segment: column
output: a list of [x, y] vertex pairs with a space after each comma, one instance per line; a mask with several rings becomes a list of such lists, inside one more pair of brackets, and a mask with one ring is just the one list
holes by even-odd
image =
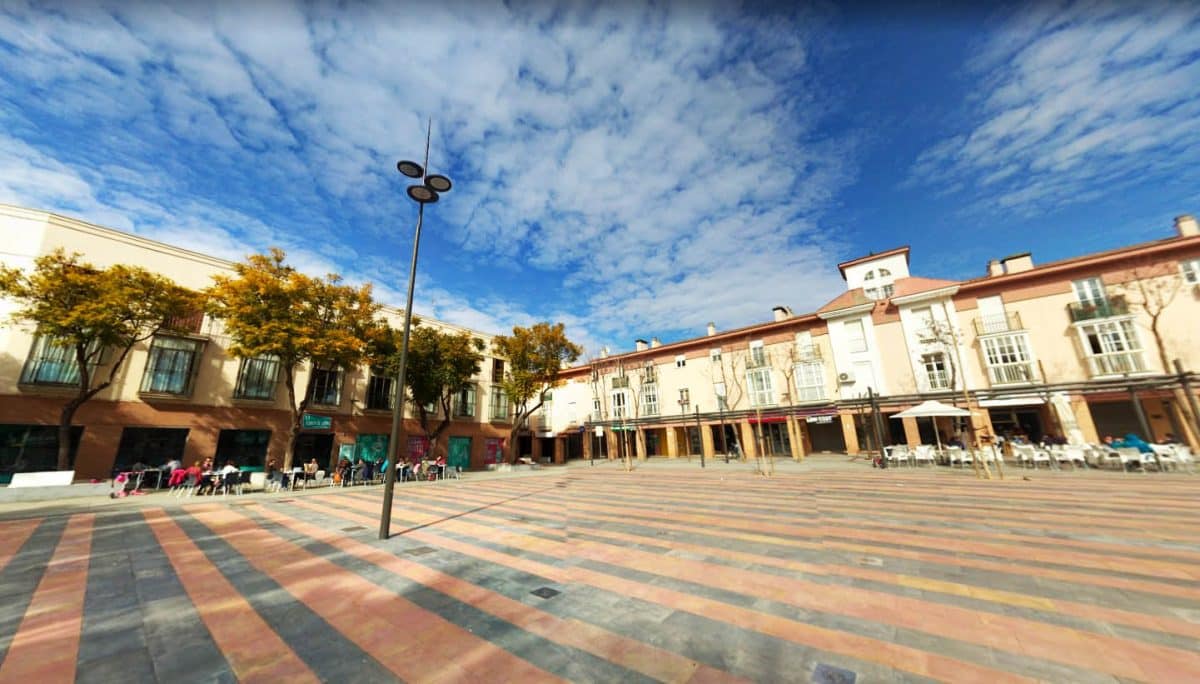
[[531, 436], [531, 451], [530, 455], [534, 463], [541, 463], [542, 449], [542, 439], [536, 436]]
[[1092, 416], [1089, 405], [1083, 396], [1078, 396], [1070, 398], [1070, 405], [1079, 428], [1082, 434], [1084, 442], [1096, 444], [1100, 442], [1100, 437], [1097, 432]]
[[906, 444], [912, 448], [921, 444], [921, 438], [919, 430], [919, 426], [916, 418], [910, 417], [906, 417], [901, 419], [905, 434]]
[[594, 428], [589, 426], [583, 434], [582, 457], [585, 460], [589, 460], [593, 457], [592, 454], [595, 447], [596, 438]]
[[634, 433], [634, 446], [637, 460], [641, 461], [645, 461], [646, 455], [645, 434], [644, 430], [639, 428]]
[[840, 416], [847, 453], [851, 455], [856, 455], [860, 452], [855, 424], [854, 415], [849, 413], [842, 413]]
[[562, 437], [557, 437], [554, 442], [555, 446], [555, 450], [553, 456], [553, 462], [557, 464], [565, 463], [566, 459], [566, 454], [568, 447], [568, 438]]
[[803, 461], [806, 454], [802, 424], [800, 420], [794, 416], [789, 416], [787, 424], [789, 431], [789, 439], [791, 446], [791, 454], [794, 461], [799, 462]]
[[740, 430], [740, 436], [743, 453], [744, 458], [751, 459], [757, 457], [758, 451], [758, 446], [756, 433], [753, 425], [748, 422], [740, 422], [738, 426]]
[[699, 427], [701, 442], [703, 453], [706, 459], [712, 459], [715, 453], [714, 444], [711, 427], [707, 424], [701, 423]]
[[678, 444], [678, 431], [676, 427], [666, 427], [666, 445], [667, 457], [670, 459], [678, 458], [680, 454]]

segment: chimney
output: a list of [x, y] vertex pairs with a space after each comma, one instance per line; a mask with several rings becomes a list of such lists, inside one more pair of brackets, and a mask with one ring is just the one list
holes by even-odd
[[656, 348], [661, 346], [660, 340], [656, 337], [652, 337], [650, 344], [650, 348]]
[[785, 306], [777, 306], [773, 308], [774, 321], [784, 321], [792, 316], [791, 310]]
[[714, 322], [709, 322], [707, 325], [707, 336], [712, 336], [716, 334], [716, 328]]
[[1000, 261], [996, 259], [993, 259], [988, 261], [987, 272], [989, 277], [999, 276], [1004, 274], [1004, 267]]
[[648, 344], [646, 340], [642, 339], [636, 339], [635, 342], [635, 347], [636, 351], [643, 351], [648, 348]]
[[609, 348], [606, 346], [602, 346], [599, 354], [600, 358], [607, 358], [609, 355]]
[[1200, 235], [1200, 225], [1195, 217], [1189, 214], [1177, 216], [1174, 220], [1175, 229], [1180, 237], [1190, 237]]
[[1034, 266], [1031, 253], [1026, 252], [1008, 256], [1000, 260], [1006, 274], [1011, 274], [1032, 270]]

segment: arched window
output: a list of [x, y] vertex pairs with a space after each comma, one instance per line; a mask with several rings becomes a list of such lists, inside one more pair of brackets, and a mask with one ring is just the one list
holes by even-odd
[[[890, 270], [885, 268], [879, 268], [867, 272], [864, 276], [864, 292], [867, 297], [873, 300], [885, 299], [891, 297], [894, 291], [892, 280], [892, 276]], [[867, 281], [876, 281], [878, 279], [879, 283], [871, 282], [868, 286]]]

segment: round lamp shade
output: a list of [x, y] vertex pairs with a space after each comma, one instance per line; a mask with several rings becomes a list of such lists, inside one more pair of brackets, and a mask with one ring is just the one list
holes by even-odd
[[446, 176], [439, 174], [434, 174], [428, 176], [425, 180], [426, 185], [433, 190], [439, 193], [443, 193], [449, 191], [452, 186], [451, 180]]
[[422, 166], [412, 161], [402, 160], [397, 163], [397, 168], [399, 172], [408, 177], [413, 178], [422, 178], [424, 171]]
[[420, 203], [435, 203], [438, 199], [438, 193], [424, 185], [410, 185], [407, 190], [408, 195], [414, 200]]

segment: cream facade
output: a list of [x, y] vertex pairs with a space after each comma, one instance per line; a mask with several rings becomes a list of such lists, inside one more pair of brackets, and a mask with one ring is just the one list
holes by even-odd
[[[268, 359], [241, 360], [225, 352], [230, 342], [218, 321], [199, 314], [134, 347], [110, 386], [81, 407], [74, 418], [79, 442], [74, 462], [78, 478], [107, 478], [113, 469], [141, 461], [155, 466], [169, 460], [232, 459], [243, 465], [261, 465], [270, 457], [282, 462], [290, 423], [287, 392], [277, 364]], [[17, 303], [0, 299], [0, 441], [0, 478], [18, 469], [52, 469], [59, 411], [72, 392], [69, 364], [27, 324], [9, 322]], [[211, 284], [213, 276], [233, 274], [230, 262], [54, 214], [0, 204], [0, 237], [5, 245], [0, 261], [7, 266], [32, 267], [35, 257], [60, 249], [81, 253], [85, 260], [102, 268], [119, 263], [136, 265], [167, 276], [185, 287], [200, 289]], [[311, 426], [300, 435], [295, 459], [317, 458], [323, 468], [341, 455], [373, 459], [385, 452], [391, 422], [394, 380], [373, 374], [370, 368], [316, 369], [309, 366], [297, 373], [296, 390], [303, 393], [316, 372], [308, 411]], [[459, 465], [480, 468], [500, 457], [511, 424], [509, 406], [494, 397], [504, 360], [491, 353], [492, 335], [426, 319], [422, 323], [452, 332], [467, 332], [484, 341], [487, 355], [471, 388], [455, 399], [451, 424], [440, 444]], [[413, 408], [408, 406], [405, 424], [408, 453], [419, 453], [425, 446]], [[396, 327], [402, 326], [402, 311], [386, 308], [383, 315]], [[112, 355], [107, 354], [95, 371], [106, 377], [111, 368]]]
[[[877, 446], [870, 405], [879, 407], [883, 443], [933, 443], [937, 436], [989, 441], [1006, 434], [1094, 442], [1132, 432], [1157, 441], [1172, 436], [1199, 448], [1196, 400], [1200, 362], [1200, 232], [1193, 217], [1181, 216], [1168, 238], [1037, 266], [1029, 253], [991, 261], [981, 278], [953, 281], [910, 275], [909, 250], [904, 247], [838, 264], [848, 290], [814, 313], [798, 315], [778, 306], [769, 322], [720, 333], [710, 324], [706, 335], [666, 345], [636, 343], [634, 352], [602, 356], [567, 371], [554, 401], [593, 407], [587, 419], [554, 414], [551, 422], [559, 435], [580, 434], [586, 454], [640, 457], [767, 453], [798, 458], [814, 450], [856, 452]], [[971, 421], [892, 420], [889, 415], [928, 399], [956, 403], [973, 411]]]

